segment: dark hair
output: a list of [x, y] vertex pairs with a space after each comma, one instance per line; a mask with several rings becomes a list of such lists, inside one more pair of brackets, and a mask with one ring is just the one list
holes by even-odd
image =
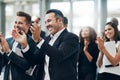
[[67, 17], [64, 17], [63, 25], [64, 23], [64, 25], [68, 24], [68, 20]]
[[82, 28], [79, 34], [79, 38], [81, 43], [84, 43], [84, 39], [81, 34], [81, 33], [84, 28], [88, 28], [90, 33], [89, 34], [89, 39], [90, 43], [91, 43], [95, 42], [97, 35], [97, 34], [93, 28], [89, 26]]
[[61, 17], [63, 22], [64, 22], [64, 16], [62, 12], [60, 10], [56, 9], [51, 9], [47, 11], [46, 14], [53, 13], [55, 13], [56, 18], [57, 17]]
[[31, 16], [28, 14], [24, 12], [20, 11], [19, 10], [16, 14], [17, 16], [21, 16], [25, 17], [26, 21], [26, 23], [31, 24]]
[[39, 17], [36, 18], [39, 20], [41, 20], [41, 18]]
[[[115, 35], [114, 36], [114, 40], [116, 41], [120, 40], [120, 31], [119, 33], [118, 28], [116, 24], [112, 22], [108, 22], [104, 25], [107, 26], [105, 25], [109, 25], [114, 28]], [[110, 41], [107, 37], [106, 41]]]

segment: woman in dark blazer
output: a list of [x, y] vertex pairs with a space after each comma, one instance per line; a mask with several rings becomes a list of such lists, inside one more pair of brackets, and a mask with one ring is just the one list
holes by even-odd
[[80, 32], [79, 37], [80, 35], [80, 51], [78, 65], [78, 80], [95, 80], [96, 76], [96, 70], [97, 66], [96, 68], [96, 63], [99, 51], [99, 50], [96, 43], [95, 42], [97, 34], [96, 33], [93, 28], [89, 27], [84, 27]]

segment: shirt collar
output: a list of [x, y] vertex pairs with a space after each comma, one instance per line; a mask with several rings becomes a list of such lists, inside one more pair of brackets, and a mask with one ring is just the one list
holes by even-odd
[[55, 34], [54, 35], [50, 35], [51, 38], [56, 37], [57, 37], [66, 29], [64, 28], [62, 29]]

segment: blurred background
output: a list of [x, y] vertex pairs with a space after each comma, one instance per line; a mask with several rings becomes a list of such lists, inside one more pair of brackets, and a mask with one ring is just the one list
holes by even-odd
[[40, 16], [41, 18], [42, 29], [47, 32], [46, 27], [45, 29], [44, 18], [46, 10], [50, 9], [52, 8], [61, 10], [68, 19], [68, 30], [78, 35], [81, 28], [85, 26], [89, 26], [93, 27], [96, 31], [98, 33], [100, 33], [104, 28], [105, 23], [109, 21], [112, 17], [116, 17], [119, 21], [120, 19], [120, 0], [0, 0], [0, 32], [2, 32], [3, 33], [5, 37], [7, 37], [11, 36], [11, 29], [12, 31], [14, 21], [16, 14], [17, 11], [24, 11], [28, 13], [32, 16]]

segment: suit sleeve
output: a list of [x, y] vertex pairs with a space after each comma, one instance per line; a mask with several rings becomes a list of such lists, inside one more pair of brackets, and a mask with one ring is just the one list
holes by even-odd
[[[41, 64], [41, 63], [45, 61], [43, 61], [44, 59], [43, 50], [39, 50], [39, 48], [35, 45], [38, 45], [34, 43], [32, 39], [30, 42], [29, 40], [29, 45], [30, 49], [25, 53], [22, 52], [23, 55], [26, 59], [32, 66], [37, 64]], [[42, 54], [39, 54], [40, 53]]]
[[[27, 59], [16, 54], [15, 52], [11, 51], [10, 55], [8, 56], [7, 56], [10, 61], [15, 64], [20, 68], [24, 70], [28, 70], [30, 68], [30, 64], [27, 60]], [[14, 41], [14, 39], [10, 38], [12, 39], [7, 39], [7, 40], [9, 44], [9, 45], [11, 49]], [[31, 46], [33, 42], [30, 40], [33, 40], [29, 37], [27, 37], [27, 41], [28, 39], [30, 43], [31, 41]], [[22, 51], [21, 50], [21, 52], [22, 52]]]
[[78, 54], [79, 47], [79, 43], [78, 38], [77, 36], [72, 34], [67, 34], [69, 35], [64, 36], [62, 40], [60, 42], [59, 47], [50, 46], [49, 44], [45, 43], [43, 44], [41, 48], [43, 48], [48, 56], [50, 56], [50, 58], [52, 58], [59, 62], [60, 62], [71, 57], [73, 55]]
[[25, 70], [29, 69], [30, 65], [27, 60], [23, 57], [21, 57], [17, 55], [12, 51], [10, 55], [8, 57], [10, 61], [14, 63], [22, 69]]
[[96, 43], [92, 43], [94, 44], [91, 46], [91, 52], [90, 50], [91, 55], [93, 58], [92, 62], [91, 63], [91, 64], [96, 65], [97, 59], [98, 59], [99, 51], [98, 47]]
[[2, 70], [2, 69], [8, 62], [9, 61], [6, 55], [1, 53], [0, 54], [0, 74]]
[[36, 47], [35, 51], [31, 49], [30, 49], [25, 53], [22, 52], [24, 56], [30, 63], [32, 65], [40, 64], [40, 63], [44, 62], [44, 53], [43, 55], [44, 51], [40, 49], [37, 47]]
[[38, 61], [42, 61], [42, 59], [43, 59], [45, 54], [46, 54], [51, 58], [55, 59], [56, 61], [60, 62], [64, 60], [69, 58], [70, 57], [75, 54], [78, 54], [79, 48], [79, 44], [78, 37], [77, 36], [72, 34], [73, 35], [69, 34], [65, 36], [64, 37], [61, 41], [58, 41], [61, 43], [57, 43], [60, 45], [56, 47], [57, 46], [51, 46], [48, 44], [49, 43], [45, 41], [42, 45], [40, 49], [36, 48], [35, 52], [33, 53], [35, 54], [29, 53], [31, 52], [30, 48], [26, 53], [23, 53], [25, 57], [25, 58], [29, 59], [32, 63], [36, 64], [40, 62]]

